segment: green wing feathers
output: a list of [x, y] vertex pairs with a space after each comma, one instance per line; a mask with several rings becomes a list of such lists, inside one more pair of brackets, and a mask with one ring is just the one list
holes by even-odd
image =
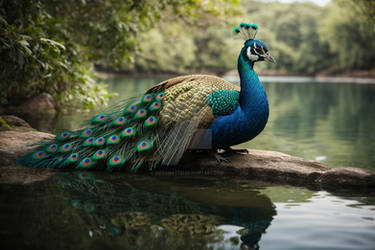
[[208, 104], [212, 109], [213, 114], [215, 117], [219, 116], [228, 115], [234, 112], [237, 107], [238, 107], [239, 103], [240, 95], [239, 91], [235, 90], [225, 90], [221, 89], [211, 93], [207, 98], [207, 102]]
[[148, 92], [154, 90], [152, 89], [165, 91], [166, 95], [164, 102], [164, 106], [160, 113], [163, 124], [168, 125], [178, 123], [182, 121], [193, 119], [198, 119], [201, 126], [207, 128], [212, 122], [214, 118], [211, 108], [208, 109], [208, 97], [217, 90], [232, 90], [236, 92], [240, 90], [239, 86], [235, 85], [215, 76], [205, 75], [190, 75], [186, 76], [173, 78], [157, 85], [149, 90]]
[[[229, 94], [230, 100], [235, 99], [239, 87], [214, 76], [193, 75], [170, 79], [152, 88], [142, 97], [138, 100], [130, 100], [120, 103], [104, 112], [95, 116], [81, 129], [73, 131], [64, 131], [58, 134], [53, 142], [41, 142], [35, 151], [30, 153], [18, 160], [21, 164], [35, 168], [44, 167], [62, 169], [104, 169], [110, 171], [119, 170], [124, 168], [136, 171], [143, 165], [147, 165], [151, 169], [158, 165], [174, 165], [178, 163], [183, 154], [189, 146], [198, 128], [208, 128], [219, 112], [230, 112], [233, 108], [233, 101], [228, 102], [224, 109], [217, 104], [219, 100]], [[214, 92], [222, 89], [233, 91], [216, 94]]]

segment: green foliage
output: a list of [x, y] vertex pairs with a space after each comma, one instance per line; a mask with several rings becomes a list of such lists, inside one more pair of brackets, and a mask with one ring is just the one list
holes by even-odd
[[[1, 83], [0, 106], [14, 105], [43, 92], [51, 93], [59, 102], [60, 106], [75, 105], [83, 105], [83, 107], [92, 107], [97, 104], [105, 104], [109, 96], [103, 84], [97, 85], [93, 77], [88, 77], [93, 63], [115, 68], [127, 65], [132, 62], [139, 51], [140, 33], [153, 27], [157, 21], [165, 16], [187, 21], [198, 20], [202, 16], [213, 19], [219, 16], [233, 13], [231, 6], [237, 1], [221, 0], [215, 4], [211, 1], [189, 0], [151, 0], [147, 1], [129, 0], [79, 0], [0, 0], [0, 57], [2, 66], [0, 70]], [[185, 64], [189, 64], [192, 60], [184, 56]], [[177, 53], [175, 60], [181, 59]], [[176, 50], [183, 49], [177, 46]]]
[[175, 72], [179, 73], [194, 72], [198, 72], [203, 70], [217, 72], [224, 72], [233, 67], [237, 61], [238, 49], [242, 42], [241, 40], [234, 40], [229, 28], [229, 33], [226, 25], [220, 25], [208, 26], [203, 30], [196, 26], [189, 26], [182, 21], [171, 24], [162, 22], [155, 28], [146, 33], [142, 36], [143, 40], [140, 46], [142, 51], [135, 59], [135, 64], [128, 68], [129, 69], [145, 72]]
[[148, 32], [143, 36], [145, 41], [151, 41], [143, 44], [142, 45], [142, 52], [136, 60], [137, 70], [148, 71], [159, 71], [161, 70], [169, 72], [183, 72], [193, 63], [195, 59], [194, 55], [195, 49], [193, 38], [183, 31], [183, 27], [173, 24], [171, 25], [163, 25], [164, 27], [159, 30], [153, 29]]
[[325, 44], [319, 43], [319, 36], [317, 30], [317, 21], [323, 16], [322, 8], [312, 3], [296, 3], [288, 4], [272, 3], [267, 6], [256, 6], [260, 9], [249, 12], [255, 14], [256, 20], [266, 29], [262, 33], [266, 38], [265, 40], [271, 49], [271, 53], [275, 52], [275, 56], [278, 61], [278, 65], [265, 65], [265, 66], [287, 71], [294, 71], [306, 73], [314, 73], [328, 67], [324, 57], [326, 56]]
[[313, 74], [322, 71], [339, 71], [353, 69], [373, 69], [375, 60], [375, 34], [374, 1], [335, 0], [324, 8], [311, 3], [298, 3], [284, 4], [277, 2], [262, 2], [251, 0], [223, 0], [210, 1], [192, 0], [150, 0], [146, 1], [130, 0], [64, 0], [0, 0], [0, 88], [0, 106], [16, 105], [43, 92], [48, 92], [56, 98], [61, 107], [76, 106], [91, 108], [98, 104], [105, 104], [110, 96], [103, 84], [97, 84], [91, 68], [94, 63], [108, 68], [121, 69], [140, 72], [176, 72], [181, 73], [210, 71], [221, 73], [235, 68], [238, 53], [243, 41], [234, 39], [232, 28], [243, 21], [257, 23], [260, 27], [257, 37], [265, 42], [278, 61], [277, 65], [265, 64], [257, 64], [257, 68], [264, 70], [272, 69]]
[[196, 45], [196, 50], [194, 63], [192, 66], [195, 71], [208, 71], [219, 72], [219, 73], [227, 71], [236, 67], [237, 59], [239, 51], [243, 43], [243, 40], [233, 38], [232, 29], [234, 25], [238, 25], [238, 22], [234, 23], [231, 24], [214, 26], [210, 26], [207, 30], [203, 32], [197, 33], [194, 40]]
[[161, 21], [156, 24], [154, 28], [143, 33], [140, 37], [140, 51], [134, 59], [134, 64], [129, 64], [121, 66], [121, 70], [141, 72], [170, 72], [177, 73], [196, 72], [202, 70], [208, 70], [218, 72], [224, 72], [234, 65], [239, 50], [233, 45], [239, 42], [234, 40], [229, 28], [237, 22], [232, 22], [228, 25], [226, 20], [235, 17], [242, 13], [238, 0], [217, 0], [215, 1], [204, 1], [207, 12], [199, 15], [193, 14], [195, 18], [187, 19], [180, 16], [182, 15], [165, 15]]
[[[64, 19], [52, 10], [42, 1], [28, 1], [0, 1], [0, 20], [1, 24], [0, 53], [3, 66], [0, 71], [1, 85], [0, 104], [5, 106], [18, 104], [26, 99], [33, 97], [43, 92], [51, 93], [58, 100], [60, 105], [81, 105], [85, 108], [98, 104], [105, 104], [108, 96], [103, 84], [98, 86], [91, 78], [86, 77], [90, 67], [79, 47], [79, 43], [75, 42], [67, 27], [60, 20]], [[95, 97], [99, 93], [104, 94], [104, 98]], [[53, 6], [57, 8], [58, 2]], [[86, 94], [81, 92], [87, 90]]]
[[201, 17], [199, 25], [189, 25], [183, 20], [178, 20], [171, 23], [170, 19], [164, 20], [153, 29], [143, 35], [140, 47], [144, 50], [135, 60], [135, 66], [126, 68], [137, 71], [178, 72], [178, 73], [211, 71], [221, 73], [235, 68], [238, 53], [243, 41], [234, 37], [231, 30], [241, 22], [245, 21], [258, 24], [260, 28], [257, 37], [266, 43], [279, 64], [275, 65], [265, 63], [256, 65], [257, 68], [262, 70], [275, 69], [279, 71], [313, 74], [324, 71], [341, 71], [351, 69], [369, 69], [374, 68], [375, 56], [374, 16], [372, 12], [375, 8], [374, 1], [337, 0], [324, 8], [312, 3], [293, 3], [263, 2], [251, 0], [241, 0], [242, 12], [237, 11], [235, 16], [223, 22], [212, 23], [210, 19]]
[[336, 62], [339, 68], [350, 69], [370, 69], [374, 67], [375, 57], [375, 18], [369, 11], [374, 11], [375, 7], [374, 1], [358, 0], [360, 1], [346, 0], [335, 0], [325, 11], [325, 18], [320, 21], [320, 35], [321, 41], [328, 43], [330, 48], [337, 56]]

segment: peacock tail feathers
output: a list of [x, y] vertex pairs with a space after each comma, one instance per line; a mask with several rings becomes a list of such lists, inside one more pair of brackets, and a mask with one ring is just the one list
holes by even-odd
[[217, 114], [216, 110], [228, 112], [235, 108], [230, 102], [220, 108], [217, 103], [220, 98], [229, 96], [238, 103], [237, 98], [239, 87], [214, 76], [192, 75], [183, 77], [177, 77], [161, 83], [152, 88], [141, 98], [124, 100], [105, 110], [86, 122], [82, 129], [71, 131], [63, 131], [57, 134], [55, 140], [51, 142], [39, 142], [37, 149], [21, 158], [19, 162], [24, 165], [37, 168], [44, 167], [59, 169], [101, 169], [111, 171], [125, 169], [136, 171], [142, 166], [147, 166], [150, 170], [159, 165], [177, 165], [183, 153], [197, 141], [194, 137], [199, 129], [207, 129]]
[[163, 103], [164, 93], [153, 93], [144, 95], [139, 101], [130, 100], [117, 104], [104, 112], [95, 116], [87, 122], [83, 129], [72, 131], [64, 131], [57, 134], [53, 142], [40, 142], [36, 150], [26, 155], [18, 160], [21, 164], [33, 167], [45, 167], [61, 169], [106, 169], [110, 171], [120, 169], [125, 163], [129, 163], [135, 171], [147, 158], [152, 159], [154, 145], [159, 143], [159, 135], [161, 131], [159, 124], [159, 113]]

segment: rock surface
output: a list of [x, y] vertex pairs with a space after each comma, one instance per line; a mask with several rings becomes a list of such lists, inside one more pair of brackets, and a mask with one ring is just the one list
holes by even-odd
[[[256, 179], [269, 182], [327, 189], [327, 190], [360, 188], [365, 189], [370, 188], [375, 186], [375, 173], [370, 171], [357, 168], [331, 168], [321, 163], [292, 156], [278, 152], [259, 150], [248, 150], [248, 153], [236, 153], [222, 154], [231, 162], [222, 162], [218, 164], [215, 158], [211, 155], [207, 153], [187, 153], [183, 158], [179, 167], [163, 167], [152, 174], [175, 175], [211, 175], [216, 176], [229, 175], [241, 178]], [[28, 124], [21, 119], [13, 116], [3, 116], [3, 119], [14, 129], [0, 131], [0, 170], [0, 182], [9, 182], [13, 183], [17, 182], [24, 183], [41, 180], [49, 177], [54, 172], [47, 169], [34, 169], [24, 168], [15, 164], [14, 160], [21, 156], [26, 152], [32, 150], [32, 147], [28, 146], [41, 140], [50, 140], [54, 138], [54, 135], [33, 130]]]
[[248, 153], [231, 153], [223, 156], [227, 158], [231, 162], [221, 162], [219, 165], [214, 158], [203, 154], [199, 155], [195, 154], [185, 155], [183, 159], [182, 166], [186, 169], [199, 169], [203, 174], [222, 175], [228, 176], [229, 175], [251, 179], [255, 179], [274, 183], [278, 183], [309, 187], [315, 189], [337, 190], [354, 189], [367, 189], [375, 186], [375, 173], [364, 169], [348, 167], [331, 168], [321, 163], [273, 151], [257, 150], [248, 149]]
[[31, 144], [39, 142], [41, 140], [50, 140], [54, 138], [54, 135], [37, 131], [32, 128], [23, 120], [17, 117], [9, 115], [10, 116], [2, 116], [2, 117], [12, 129], [8, 130], [2, 127], [0, 131], [0, 183], [20, 183], [24, 184], [43, 180], [49, 178], [53, 173], [53, 171], [46, 169], [34, 169], [18, 166], [15, 162], [16, 159], [20, 157], [26, 152], [33, 150]]

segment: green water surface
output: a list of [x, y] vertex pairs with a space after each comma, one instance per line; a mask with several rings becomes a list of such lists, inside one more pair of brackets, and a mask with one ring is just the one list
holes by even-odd
[[335, 195], [322, 191], [317, 192], [305, 189], [261, 183], [256, 181], [238, 180], [205, 176], [196, 177], [180, 176], [148, 176], [128, 175], [124, 173], [86, 172], [60, 172], [46, 181], [26, 185], [0, 184], [0, 242], [3, 249], [161, 249], [286, 249], [290, 250], [311, 249], [375, 249], [375, 201], [373, 197]]

